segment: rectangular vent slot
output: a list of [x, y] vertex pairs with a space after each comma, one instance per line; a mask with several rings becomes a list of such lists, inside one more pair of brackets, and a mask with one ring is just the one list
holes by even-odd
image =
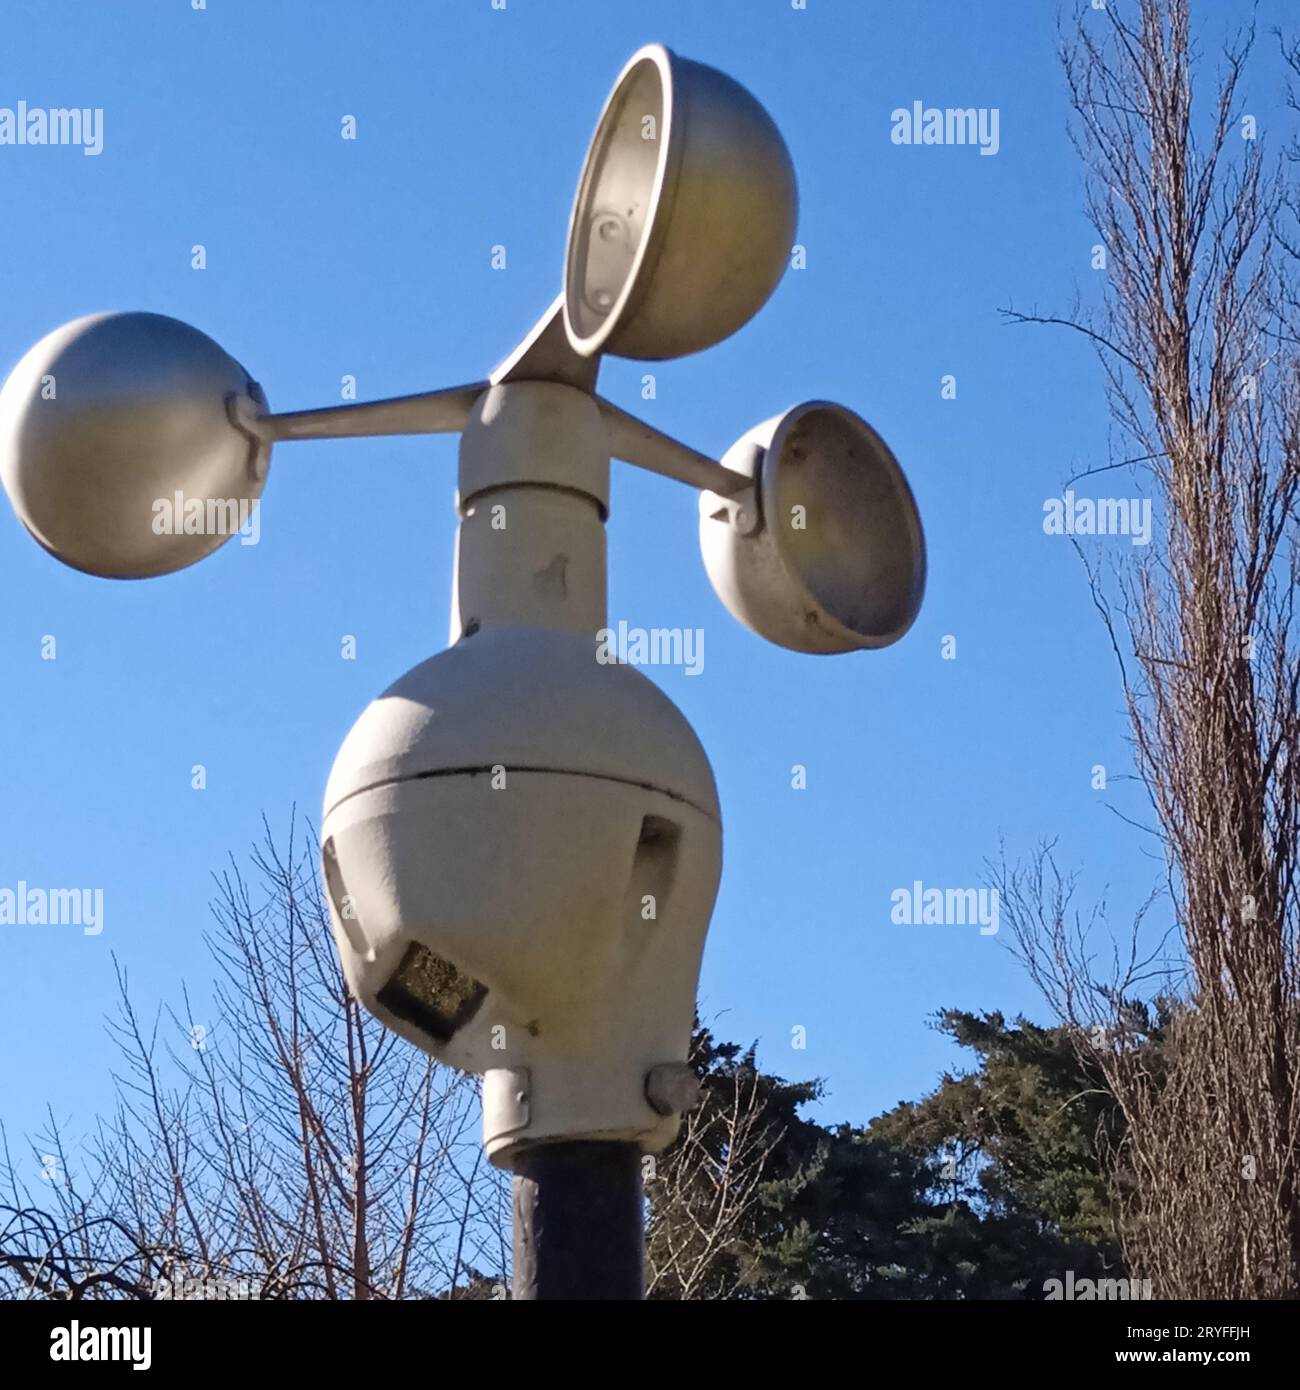
[[675, 874], [682, 832], [679, 824], [661, 816], [647, 815], [643, 819], [627, 889], [626, 904], [635, 919], [650, 925], [661, 919], [666, 909]]
[[445, 1043], [474, 1016], [488, 992], [486, 986], [462, 973], [450, 962], [414, 942], [408, 947], [397, 970], [376, 996], [378, 1003], [396, 1017], [418, 1028], [437, 1041]]

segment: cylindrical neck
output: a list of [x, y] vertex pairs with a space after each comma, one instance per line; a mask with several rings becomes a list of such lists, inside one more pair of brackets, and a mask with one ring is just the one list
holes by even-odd
[[451, 642], [490, 626], [529, 625], [595, 635], [606, 623], [606, 541], [604, 523], [608, 508], [609, 452], [605, 427], [593, 397], [572, 387], [548, 382], [520, 382], [490, 387], [477, 401], [461, 440], [458, 497], [460, 515], [451, 616]]

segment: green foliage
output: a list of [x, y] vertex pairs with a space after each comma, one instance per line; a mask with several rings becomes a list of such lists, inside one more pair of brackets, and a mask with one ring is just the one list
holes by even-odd
[[[976, 1067], [964, 1075], [945, 1074], [931, 1095], [903, 1103], [860, 1128], [846, 1123], [828, 1128], [800, 1116], [799, 1109], [822, 1094], [819, 1081], [792, 1082], [757, 1071], [753, 1051], [717, 1041], [706, 1028], [697, 1030], [696, 1061], [705, 1089], [704, 1110], [734, 1108], [738, 1079], [762, 1097], [768, 1149], [749, 1207], [716, 1255], [716, 1275], [685, 1296], [768, 1298], [869, 1299], [1042, 1298], [1044, 1281], [1072, 1269], [1078, 1277], [1123, 1276], [1105, 1175], [1107, 1156], [1117, 1154], [1123, 1133], [1117, 1107], [1099, 1072], [1081, 1061], [1068, 1030], [949, 1010], [936, 1015], [936, 1026], [976, 1055]], [[713, 1167], [662, 1189], [659, 1200], [704, 1210], [717, 1193], [716, 1175], [725, 1168], [725, 1148], [712, 1146]], [[683, 1290], [669, 1279], [654, 1295], [681, 1298]], [[678, 1143], [663, 1163], [686, 1165]], [[676, 1230], [690, 1223], [692, 1212], [678, 1212]], [[724, 1132], [704, 1124], [696, 1128], [711, 1136]]]
[[936, 1026], [978, 1057], [978, 1068], [964, 1075], [945, 1074], [936, 1090], [920, 1102], [905, 1102], [871, 1123], [871, 1133], [933, 1155], [945, 1154], [956, 1159], [956, 1174], [944, 1186], [950, 1199], [965, 1200], [978, 1209], [1010, 1216], [1025, 1215], [1043, 1221], [1069, 1239], [1104, 1247], [1115, 1235], [1102, 1159], [1117, 1150], [1123, 1135], [1122, 1118], [1099, 1068], [1082, 1065], [1071, 1033], [1063, 1027], [1041, 1028], [1020, 1017], [1012, 1027], [998, 1011], [978, 1015], [949, 1009], [937, 1015]]

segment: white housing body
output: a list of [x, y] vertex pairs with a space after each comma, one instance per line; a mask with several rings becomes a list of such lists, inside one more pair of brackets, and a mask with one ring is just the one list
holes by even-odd
[[[520, 1149], [552, 1139], [626, 1139], [658, 1151], [675, 1136], [680, 1118], [650, 1075], [672, 1079], [687, 1058], [702, 949], [720, 875], [721, 833], [717, 793], [705, 752], [673, 702], [634, 668], [598, 661], [597, 631], [603, 624], [602, 426], [591, 398], [565, 386], [530, 383], [487, 391], [462, 444], [460, 538], [452, 647], [411, 670], [366, 710], [343, 743], [327, 788], [322, 836], [335, 937], [351, 989], [384, 1023], [447, 1063], [484, 1075], [484, 1143], [493, 1162], [509, 1168]], [[506, 527], [494, 533], [483, 516], [486, 502], [505, 508]], [[591, 571], [588, 583], [574, 584], [569, 557]], [[527, 455], [509, 444], [530, 439]]]

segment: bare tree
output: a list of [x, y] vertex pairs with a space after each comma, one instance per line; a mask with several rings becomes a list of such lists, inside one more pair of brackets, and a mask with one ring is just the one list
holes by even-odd
[[[756, 1271], [758, 1259], [751, 1231], [770, 1157], [783, 1134], [768, 1114], [751, 1056], [707, 1082], [703, 1104], [687, 1113], [677, 1140], [653, 1164], [648, 1190], [651, 1202], [647, 1231], [646, 1296], [665, 1300], [732, 1299]], [[697, 1063], [701, 1034], [696, 1033]]]
[[1189, 0], [1111, 0], [1105, 9], [1085, 10], [1062, 52], [1088, 184], [1088, 209], [1107, 257], [1106, 306], [1096, 317], [1009, 313], [1013, 321], [1066, 323], [1094, 342], [1104, 368], [1110, 414], [1124, 458], [1154, 495], [1155, 543], [1108, 572], [1085, 558], [1095, 601], [1119, 663], [1138, 774], [1151, 801], [1180, 951], [1125, 949], [1099, 975], [1088, 925], [1071, 907], [1071, 888], [1045, 850], [1027, 872], [999, 871], [1008, 914], [1036, 979], [1101, 1062], [1125, 1114], [1133, 1178], [1126, 1229], [1130, 1265], [1166, 1297], [1278, 1297], [1300, 1293], [1300, 1013], [1297, 876], [1300, 855], [1300, 655], [1290, 633], [1300, 572], [1300, 361], [1285, 168], [1269, 164], [1237, 97], [1254, 32], [1241, 31], [1228, 43], [1209, 102], [1194, 100], [1195, 52]]
[[[252, 855], [252, 884], [233, 866], [219, 878], [210, 947], [218, 972], [210, 1020], [183, 990], [181, 1007], [142, 1021], [120, 969], [117, 1015], [109, 1027], [124, 1069], [116, 1076], [116, 1108], [72, 1154], [53, 1120], [30, 1148], [45, 1179], [33, 1193], [0, 1130], [0, 1296], [72, 1299], [207, 1297], [294, 1299], [505, 1298], [509, 1282], [510, 1198], [508, 1179], [485, 1160], [480, 1142], [477, 1080], [443, 1068], [377, 1023], [347, 990], [332, 943], [314, 839], [291, 830], [282, 853], [269, 831]], [[768, 1118], [758, 1075], [749, 1057], [705, 1078], [705, 1102], [687, 1117], [679, 1140], [647, 1166], [649, 1290], [660, 1298], [732, 1297], [753, 1266], [749, 1229], [769, 1152], [780, 1136]]]
[[142, 1022], [119, 969], [119, 1013], [111, 1029], [126, 1068], [117, 1078], [116, 1111], [99, 1125], [80, 1162], [64, 1154], [57, 1129], [35, 1147], [53, 1154], [48, 1192], [37, 1198], [23, 1185], [7, 1147], [0, 1182], [0, 1294], [59, 1297], [146, 1297], [193, 1290], [198, 1296], [352, 1299], [448, 1296], [485, 1277], [503, 1286], [507, 1278], [509, 1198], [505, 1180], [484, 1160], [477, 1130], [478, 1100], [474, 1079], [444, 1069], [378, 1025], [347, 990], [332, 943], [313, 839], [291, 830], [282, 856], [269, 833], [253, 854], [254, 886], [234, 866], [219, 879], [211, 948], [218, 970], [213, 1020], [204, 1023], [184, 993], [184, 1009]]

